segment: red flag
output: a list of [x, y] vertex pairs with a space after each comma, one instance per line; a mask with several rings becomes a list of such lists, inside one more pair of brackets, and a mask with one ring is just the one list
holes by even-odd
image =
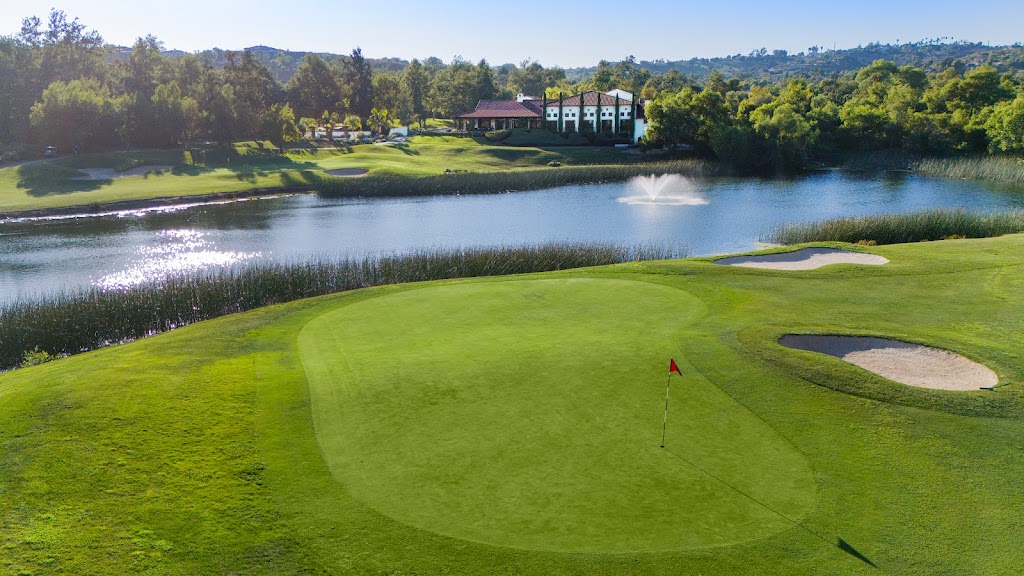
[[674, 359], [670, 359], [670, 373], [675, 372], [681, 376], [682, 376], [681, 372], [676, 363]]

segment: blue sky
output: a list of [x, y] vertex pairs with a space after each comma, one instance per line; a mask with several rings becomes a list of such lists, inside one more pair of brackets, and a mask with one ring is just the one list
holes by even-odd
[[1024, 0], [982, 0], [973, 2], [938, 0], [922, 2], [862, 0], [857, 2], [801, 1], [756, 2], [752, 0], [715, 1], [627, 0], [555, 0], [550, 2], [471, 0], [379, 0], [375, 1], [325, 0], [208, 0], [204, 2], [126, 2], [122, 0], [51, 0], [47, 2], [0, 0], [0, 36], [18, 32], [22, 16], [45, 16], [51, 6], [65, 11], [101, 33], [109, 43], [128, 45], [139, 35], [154, 34], [169, 48], [193, 51], [214, 47], [237, 49], [260, 44], [295, 50], [344, 53], [359, 45], [367, 56], [404, 58], [437, 56], [447, 61], [457, 54], [471, 60], [488, 59], [493, 65], [536, 58], [546, 65], [576, 66], [593, 65], [600, 59], [617, 60], [631, 54], [642, 60], [662, 58], [669, 60], [747, 53], [761, 47], [799, 52], [813, 45], [846, 48], [875, 41], [886, 43], [944, 37], [1006, 45], [1023, 41]]

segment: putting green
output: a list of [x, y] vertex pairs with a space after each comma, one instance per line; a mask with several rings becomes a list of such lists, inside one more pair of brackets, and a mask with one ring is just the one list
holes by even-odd
[[706, 311], [701, 301], [686, 292], [657, 284], [622, 280], [560, 279], [468, 283], [410, 290], [346, 305], [314, 319], [299, 334], [301, 357], [310, 383], [317, 440], [333, 476], [361, 501], [397, 521], [447, 536], [513, 548], [576, 552], [668, 551], [729, 544], [763, 537], [794, 526], [775, 512], [797, 520], [809, 511], [817, 494], [810, 468], [803, 456], [764, 422], [692, 370], [674, 381], [667, 450], [659, 448], [668, 359], [686, 357], [686, 343], [700, 333], [692, 326]]

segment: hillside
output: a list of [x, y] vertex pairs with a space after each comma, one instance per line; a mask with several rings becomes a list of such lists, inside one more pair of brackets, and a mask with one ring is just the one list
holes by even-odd
[[[640, 61], [639, 65], [655, 74], [663, 74], [671, 70], [702, 79], [716, 69], [727, 77], [780, 78], [799, 75], [817, 78], [854, 71], [880, 59], [936, 71], [947, 67], [956, 61], [969, 65], [991, 64], [1003, 72], [1024, 71], [1024, 46], [991, 46], [981, 43], [923, 41], [903, 44], [886, 44], [874, 43], [849, 49], [831, 50], [815, 47], [797, 54], [790, 54], [783, 50], [758, 50], [746, 55], [737, 54], [728, 56], [671, 61], [664, 60]], [[254, 46], [243, 50], [255, 53], [260, 61], [272, 70], [278, 81], [285, 83], [291, 78], [308, 52], [286, 50], [265, 46]], [[367, 58], [374, 70], [403, 71], [410, 61], [395, 57]], [[225, 65], [227, 49], [214, 48], [198, 53], [218, 67]], [[597, 68], [596, 64], [590, 67], [566, 69], [567, 78], [574, 82], [590, 77]], [[112, 47], [112, 58], [125, 59], [130, 51], [129, 47]], [[317, 53], [329, 62], [345, 58], [343, 54]], [[179, 50], [168, 50], [163, 53], [172, 58], [179, 58], [187, 54]], [[442, 66], [442, 61], [434, 56], [423, 60], [427, 65]]]
[[[1018, 44], [1013, 46], [990, 46], [980, 43], [957, 42], [953, 43], [919, 42], [895, 45], [874, 43], [850, 49], [826, 50], [814, 46], [807, 52], [792, 55], [783, 50], [768, 51], [763, 49], [744, 55], [739, 54], [714, 58], [697, 58], [675, 61], [639, 61], [639, 65], [657, 75], [673, 70], [689, 76], [704, 78], [715, 69], [727, 77], [780, 78], [795, 76], [818, 78], [855, 71], [880, 59], [892, 61], [900, 65], [911, 65], [929, 71], [938, 71], [948, 67], [958, 60], [966, 65], [989, 63], [1003, 72], [1024, 71], [1024, 48]], [[567, 77], [572, 81], [578, 81], [593, 74], [597, 67], [566, 69]]]

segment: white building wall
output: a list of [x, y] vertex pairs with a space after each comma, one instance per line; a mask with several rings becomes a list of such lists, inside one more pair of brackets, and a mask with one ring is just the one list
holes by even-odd
[[[562, 106], [562, 121], [576, 121], [577, 131], [579, 131], [581, 122], [588, 120], [596, 123], [606, 119], [614, 122], [616, 109], [614, 105], [602, 105], [600, 114], [609, 114], [605, 116], [599, 115], [597, 106], [584, 106], [582, 110], [580, 106]], [[631, 102], [623, 101], [619, 103], [618, 117], [619, 121], [631, 120], [632, 116]], [[549, 103], [544, 115], [546, 121], [557, 121], [559, 108], [556, 102], [553, 106]], [[589, 116], [593, 112], [593, 117]]]
[[634, 124], [634, 130], [633, 139], [634, 143], [638, 142], [642, 139], [646, 132], [647, 128], [647, 124], [645, 119], [637, 119]]

